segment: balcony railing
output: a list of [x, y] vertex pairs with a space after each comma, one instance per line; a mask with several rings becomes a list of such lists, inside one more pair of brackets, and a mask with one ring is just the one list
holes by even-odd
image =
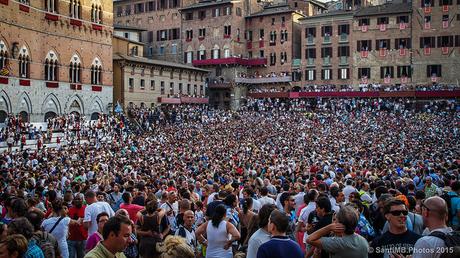
[[307, 39], [307, 45], [313, 45], [314, 43], [314, 37], [312, 36], [308, 36]]
[[348, 42], [348, 34], [347, 34], [344, 33], [340, 35], [339, 40], [341, 42]]
[[235, 78], [235, 83], [253, 84], [257, 84], [276, 83], [282, 83], [291, 82], [292, 80], [291, 76], [282, 76], [278, 77], [270, 77], [250, 78]]
[[315, 65], [315, 59], [313, 58], [308, 58], [307, 61], [307, 65]]
[[340, 62], [339, 60], [340, 63], [338, 64], [343, 65], [347, 65], [348, 63], [348, 57], [346, 56], [340, 56], [339, 58]]
[[331, 43], [331, 36], [329, 35], [325, 35], [323, 38], [323, 42], [324, 44], [328, 44]]
[[266, 65], [267, 63], [267, 59], [265, 58], [257, 58], [247, 59], [236, 57], [230, 57], [228, 58], [211, 59], [199, 60], [193, 60], [192, 62], [193, 66], [199, 66], [220, 65], [234, 65], [236, 64], [246, 66], [259, 66]]
[[331, 64], [330, 61], [330, 57], [324, 57], [323, 60], [323, 65], [330, 65]]

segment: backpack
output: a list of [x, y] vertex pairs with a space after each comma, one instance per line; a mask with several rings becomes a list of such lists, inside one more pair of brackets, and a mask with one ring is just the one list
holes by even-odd
[[41, 231], [34, 234], [32, 238], [36, 242], [37, 246], [41, 249], [43, 253], [45, 258], [51, 258], [60, 257], [59, 246], [58, 248], [57, 242], [54, 236], [49, 233], [44, 231]]
[[456, 192], [455, 195], [451, 195], [447, 192], [446, 192], [440, 197], [446, 202], [448, 209], [448, 224], [452, 223], [453, 218], [452, 209], [452, 199], [455, 198], [460, 198]]
[[438, 231], [434, 231], [428, 236], [433, 236], [439, 238], [443, 240], [446, 246], [446, 250], [441, 248], [438, 250], [442, 253], [440, 257], [443, 258], [456, 258], [460, 257], [460, 232], [456, 231], [453, 232], [448, 234]]

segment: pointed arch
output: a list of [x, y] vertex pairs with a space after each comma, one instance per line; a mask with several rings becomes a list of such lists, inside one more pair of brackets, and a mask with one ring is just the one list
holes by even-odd
[[10, 98], [8, 94], [3, 90], [1, 91], [0, 92], [0, 110], [4, 110], [7, 113], [12, 113], [11, 99]]
[[57, 114], [57, 115], [62, 114], [61, 105], [59, 100], [54, 93], [49, 93], [45, 99], [42, 104], [41, 111], [42, 114], [45, 114], [49, 112], [53, 112]]
[[76, 52], [72, 57], [69, 64], [69, 81], [72, 83], [80, 83], [81, 81], [81, 66], [82, 68], [81, 61], [80, 57]]
[[91, 103], [89, 107], [89, 112], [87, 112], [91, 114], [96, 113], [104, 113], [104, 106], [102, 101], [99, 96], [95, 96], [91, 101]]
[[75, 94], [70, 97], [69, 98], [67, 102], [66, 101], [65, 113], [69, 114], [73, 112], [76, 112], [83, 116], [84, 112], [84, 106], [82, 98], [77, 94]]
[[51, 50], [49, 51], [48, 52], [45, 58], [46, 59], [50, 61], [59, 61], [58, 55], [57, 55], [55, 51]]
[[58, 80], [59, 68], [59, 59], [56, 53], [52, 50], [50, 50], [47, 54], [45, 58], [45, 72], [44, 76], [45, 80], [50, 81], [56, 81]]
[[31, 114], [33, 111], [32, 103], [30, 97], [27, 92], [22, 92], [19, 97], [18, 100], [18, 104], [17, 102], [16, 109], [17, 109], [15, 113], [25, 112], [29, 114]]
[[101, 85], [102, 83], [102, 63], [98, 57], [95, 57], [92, 62], [91, 69], [91, 82], [92, 84]]

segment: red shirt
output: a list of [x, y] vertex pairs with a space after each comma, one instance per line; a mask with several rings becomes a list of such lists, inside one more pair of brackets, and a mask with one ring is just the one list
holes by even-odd
[[[88, 233], [86, 229], [85, 229], [83, 225], [69, 225], [69, 233], [68, 240], [76, 241], [80, 241], [87, 240], [88, 237]], [[78, 208], [74, 206], [69, 209], [68, 215], [71, 219], [78, 220], [78, 218], [84, 218], [84, 212], [86, 207], [84, 204], [82, 207], [78, 209]]]
[[137, 213], [143, 209], [144, 209], [144, 207], [139, 205], [133, 204], [129, 204], [123, 203], [120, 205], [120, 209], [126, 209], [128, 212], [130, 219], [135, 223], [136, 223], [138, 218], [137, 217]]

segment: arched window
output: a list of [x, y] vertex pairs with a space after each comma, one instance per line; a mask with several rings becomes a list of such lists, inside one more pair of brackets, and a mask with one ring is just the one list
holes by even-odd
[[78, 0], [70, 0], [70, 1], [69, 9], [70, 17], [78, 19], [81, 19], [81, 2]]
[[220, 50], [218, 45], [215, 45], [212, 51], [212, 59], [219, 59], [220, 57]]
[[97, 85], [103, 84], [102, 83], [102, 65], [99, 59], [97, 58], [95, 58], [91, 66], [91, 83]]
[[54, 13], [58, 13], [58, 1], [60, 0], [45, 0], [45, 10], [48, 12]]
[[232, 57], [230, 55], [230, 49], [228, 45], [225, 45], [224, 48], [224, 58], [228, 58]]
[[47, 55], [45, 59], [45, 80], [50, 81], [57, 81], [58, 79], [58, 59], [56, 54], [52, 51], [50, 51]]
[[72, 83], [80, 83], [81, 81], [81, 62], [79, 57], [75, 54], [71, 59], [70, 61], [69, 68], [69, 81]]
[[0, 71], [4, 68], [6, 68], [7, 64], [8, 57], [8, 53], [6, 44], [2, 41], [0, 39]]
[[26, 47], [24, 46], [23, 46], [20, 51], [18, 59], [19, 67], [19, 74], [21, 78], [29, 78], [30, 74], [30, 60], [29, 53]]
[[102, 24], [102, 12], [103, 14], [102, 7], [99, 5], [92, 4], [91, 15], [91, 20], [93, 23], [97, 23]]

